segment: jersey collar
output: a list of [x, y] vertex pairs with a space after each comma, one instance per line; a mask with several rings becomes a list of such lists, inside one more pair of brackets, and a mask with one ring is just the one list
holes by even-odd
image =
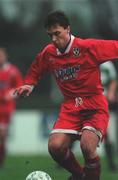
[[65, 52], [63, 53], [60, 52], [58, 48], [56, 49], [57, 53], [57, 55], [67, 54], [70, 50], [73, 42], [75, 38], [72, 34], [71, 36], [71, 38], [70, 42], [65, 50]]
[[9, 63], [7, 62], [5, 62], [3, 66], [0, 68], [1, 70], [5, 70], [9, 67]]

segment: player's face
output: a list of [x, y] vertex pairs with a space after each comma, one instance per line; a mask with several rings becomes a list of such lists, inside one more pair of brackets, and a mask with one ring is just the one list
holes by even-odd
[[3, 64], [4, 66], [4, 62], [5, 63], [7, 58], [6, 55], [5, 51], [2, 49], [0, 49], [0, 68]]
[[59, 49], [64, 49], [67, 45], [70, 39], [70, 28], [69, 26], [66, 28], [63, 27], [57, 24], [57, 25], [50, 27], [47, 31], [47, 32], [51, 39], [54, 45]]

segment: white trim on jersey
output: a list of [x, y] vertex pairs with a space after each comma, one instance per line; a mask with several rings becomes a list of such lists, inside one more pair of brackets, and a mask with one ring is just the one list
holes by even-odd
[[2, 68], [0, 69], [6, 70], [10, 67], [10, 63], [9, 62], [5, 62]]

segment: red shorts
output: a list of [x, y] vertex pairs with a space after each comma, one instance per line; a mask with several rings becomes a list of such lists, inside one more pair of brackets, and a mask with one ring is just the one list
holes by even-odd
[[94, 132], [101, 138], [103, 138], [103, 137], [106, 133], [107, 128], [109, 119], [108, 104], [105, 96], [103, 95], [93, 95], [95, 96], [85, 97], [78, 97], [74, 99], [68, 100], [66, 101], [62, 104], [58, 119], [54, 125], [53, 129], [51, 133], [67, 133], [81, 135], [83, 129], [88, 129]]

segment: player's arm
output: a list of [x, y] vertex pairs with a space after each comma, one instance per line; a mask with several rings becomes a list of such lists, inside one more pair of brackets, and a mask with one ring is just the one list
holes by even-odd
[[108, 90], [107, 97], [107, 98], [110, 103], [114, 103], [116, 100], [116, 93], [117, 85], [117, 81], [116, 80], [112, 80], [110, 83]]
[[89, 43], [90, 51], [93, 56], [97, 61], [98, 64], [104, 63], [104, 62], [116, 59], [118, 59], [118, 41], [114, 40], [96, 40], [92, 39], [94, 40], [89, 40], [88, 43]]
[[112, 103], [116, 102], [116, 94], [118, 82], [117, 81], [117, 72], [115, 67], [113, 63], [111, 61], [110, 63], [109, 70], [110, 74], [109, 75], [111, 80], [110, 81], [108, 88], [107, 98], [110, 103]]

